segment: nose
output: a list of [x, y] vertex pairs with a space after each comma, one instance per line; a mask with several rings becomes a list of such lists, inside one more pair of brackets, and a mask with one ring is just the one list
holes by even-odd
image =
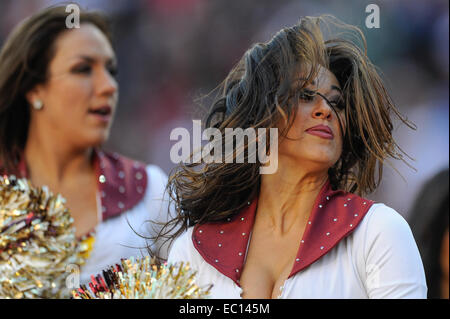
[[325, 99], [321, 98], [319, 98], [315, 104], [313, 109], [312, 111], [312, 115], [314, 118], [321, 119], [331, 120], [332, 118], [332, 109]]
[[102, 68], [99, 71], [97, 75], [96, 84], [97, 93], [100, 95], [104, 95], [109, 96], [114, 95], [118, 90], [118, 85], [116, 80], [106, 68]]

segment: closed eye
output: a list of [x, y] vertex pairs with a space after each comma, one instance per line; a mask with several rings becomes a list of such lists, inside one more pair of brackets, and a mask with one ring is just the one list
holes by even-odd
[[332, 105], [332, 107], [338, 108], [336, 109], [340, 110], [343, 110], [345, 107], [344, 100], [343, 102], [342, 98], [337, 98], [339, 99], [334, 99], [328, 102]]
[[322, 94], [318, 92], [315, 93], [320, 96], [334, 109], [336, 109], [340, 111], [344, 109], [345, 107], [345, 105], [341, 95], [332, 97], [333, 98], [329, 99], [325, 96]]
[[300, 91], [299, 96], [300, 99], [306, 102], [311, 102], [315, 97], [317, 93], [317, 92], [308, 89], [304, 89]]
[[91, 72], [92, 68], [90, 64], [86, 63], [81, 63], [83, 64], [79, 64], [72, 68], [71, 71], [72, 73], [83, 74], [88, 74]]
[[100, 63], [107, 71], [112, 77], [116, 77], [118, 73], [117, 64], [115, 58], [106, 58], [106, 60], [102, 58], [88, 56], [86, 55], [82, 55], [75, 57], [81, 61], [79, 61], [69, 70], [73, 73], [78, 74], [87, 75], [91, 74], [92, 70], [98, 67]]
[[337, 97], [339, 98], [334, 98], [331, 102], [330, 100], [330, 104], [332, 104], [332, 106], [337, 108], [339, 110], [344, 110], [345, 108], [345, 104], [343, 99], [342, 96]]

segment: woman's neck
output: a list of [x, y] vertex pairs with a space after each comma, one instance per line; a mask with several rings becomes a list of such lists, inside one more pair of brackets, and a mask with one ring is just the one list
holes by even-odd
[[29, 178], [36, 186], [48, 185], [51, 189], [60, 190], [64, 187], [66, 181], [71, 180], [77, 177], [85, 176], [94, 172], [94, 168], [92, 162], [93, 148], [79, 149], [68, 147], [66, 143], [62, 143], [56, 138], [43, 138], [36, 134], [32, 135], [30, 134], [26, 144], [24, 152]]
[[316, 198], [328, 178], [327, 171], [315, 172], [314, 173], [303, 171], [300, 164], [288, 166], [280, 162], [277, 173], [268, 175], [262, 175], [261, 180], [261, 188], [258, 203], [258, 214], [263, 214], [267, 217], [275, 231], [282, 234], [288, 231], [295, 223], [306, 223], [308, 219]]

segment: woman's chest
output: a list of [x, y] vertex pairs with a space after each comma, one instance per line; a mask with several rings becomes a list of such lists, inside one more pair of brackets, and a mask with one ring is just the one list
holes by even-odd
[[258, 219], [257, 219], [251, 234], [240, 282], [243, 289], [243, 298], [277, 298], [280, 293], [280, 289], [294, 268], [299, 250], [306, 223], [301, 224], [291, 227], [290, 231], [282, 234], [275, 231], [269, 227], [264, 227], [258, 224]]
[[[365, 277], [363, 262], [359, 260], [359, 256], [355, 255], [348, 243], [344, 240], [330, 252], [308, 267], [292, 276], [282, 281], [277, 282], [277, 286], [273, 286], [273, 295], [269, 298], [296, 299], [363, 299], [368, 298], [364, 285]], [[240, 287], [229, 278], [219, 272], [208, 264], [205, 263], [200, 267], [202, 276], [200, 276], [202, 284], [214, 283], [211, 293], [211, 298], [242, 298], [241, 294], [245, 286]]]
[[299, 247], [300, 240], [297, 236], [292, 238], [288, 237], [275, 239], [255, 232], [249, 245], [240, 281], [243, 292], [242, 296], [245, 298], [259, 299], [266, 298], [277, 298], [280, 293], [280, 289], [291, 272], [294, 264]]

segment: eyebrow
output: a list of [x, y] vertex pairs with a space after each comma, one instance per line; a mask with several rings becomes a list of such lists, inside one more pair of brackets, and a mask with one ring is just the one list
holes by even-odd
[[[332, 85], [330, 86], [331, 90], [335, 90], [339, 92], [341, 94], [343, 94], [342, 90], [338, 86]], [[310, 80], [312, 81], [308, 83], [312, 85], [314, 86], [316, 85], [316, 81], [314, 80]], [[298, 80], [306, 81], [308, 79], [304, 78], [299, 78]], [[306, 84], [308, 84], [307, 82]]]
[[[86, 62], [92, 63], [96, 62], [98, 60], [102, 60], [101, 58], [99, 59], [89, 56], [85, 55], [78, 55], [75, 57], [88, 61]], [[106, 60], [107, 63], [117, 63], [116, 58], [114, 57], [107, 57]]]

